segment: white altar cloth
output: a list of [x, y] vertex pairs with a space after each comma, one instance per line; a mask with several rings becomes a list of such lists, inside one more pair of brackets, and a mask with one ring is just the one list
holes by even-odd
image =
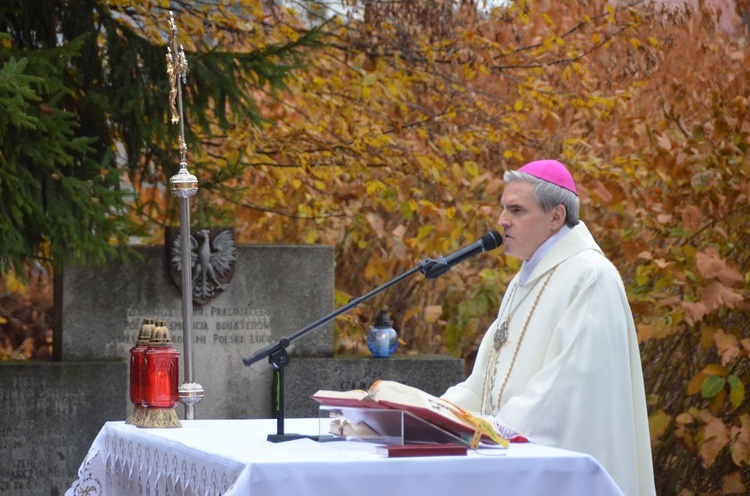
[[[459, 495], [568, 496], [594, 495], [603, 496], [622, 494], [604, 469], [591, 456], [532, 444], [513, 444], [507, 449], [493, 447], [470, 450], [468, 456], [450, 456], [399, 458], [387, 458], [375, 452], [375, 444], [353, 441], [318, 442], [306, 439], [275, 443], [267, 442], [267, 434], [276, 434], [276, 421], [272, 419], [250, 420], [182, 420], [183, 428], [165, 429], [144, 429], [118, 422], [107, 422], [97, 436], [79, 470], [78, 477], [65, 496], [186, 495], [266, 496], [270, 495], [381, 496], [385, 494], [419, 496]], [[318, 435], [318, 419], [285, 419], [285, 432]]]

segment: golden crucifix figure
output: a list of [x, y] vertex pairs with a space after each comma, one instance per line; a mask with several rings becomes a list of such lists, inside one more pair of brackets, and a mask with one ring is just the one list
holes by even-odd
[[172, 16], [170, 15], [169, 23], [170, 25], [170, 36], [168, 44], [166, 57], [168, 78], [170, 86], [169, 99], [171, 114], [171, 120], [172, 124], [180, 122], [180, 118], [177, 107], [177, 100], [179, 92], [180, 77], [184, 81], [187, 70], [187, 63], [182, 46], [177, 47], [176, 40], [177, 29]]
[[179, 117], [176, 104], [177, 94], [178, 77], [172, 62], [173, 58], [171, 49], [168, 46], [166, 55], [167, 63], [167, 71], [170, 85], [169, 98], [169, 102], [171, 113], [171, 122], [174, 124], [179, 122]]

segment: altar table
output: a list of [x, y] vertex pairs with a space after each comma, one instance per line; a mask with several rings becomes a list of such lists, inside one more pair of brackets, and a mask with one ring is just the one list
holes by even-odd
[[[605, 470], [591, 456], [529, 443], [513, 444], [507, 449], [494, 447], [469, 450], [468, 456], [444, 456], [401, 458], [387, 458], [375, 451], [376, 444], [356, 441], [316, 442], [308, 438], [276, 443], [267, 442], [267, 435], [276, 433], [276, 421], [272, 419], [248, 420], [182, 420], [183, 428], [163, 429], [144, 429], [118, 422], [108, 422], [103, 426], [79, 469], [78, 477], [65, 496], [188, 495], [264, 496], [273, 495], [369, 496], [400, 495], [416, 496], [501, 495], [605, 496], [622, 494]], [[285, 419], [285, 433], [319, 434], [318, 419]]]

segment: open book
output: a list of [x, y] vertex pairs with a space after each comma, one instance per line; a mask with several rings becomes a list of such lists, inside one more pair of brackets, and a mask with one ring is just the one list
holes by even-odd
[[403, 410], [423, 420], [465, 439], [470, 437], [472, 449], [476, 447], [480, 442], [499, 445], [507, 447], [509, 440], [501, 435], [494, 426], [481, 417], [476, 416], [446, 400], [429, 394], [419, 389], [392, 381], [378, 380], [368, 390], [332, 391], [321, 390], [312, 395], [312, 399], [325, 406], [349, 408], [374, 408]]

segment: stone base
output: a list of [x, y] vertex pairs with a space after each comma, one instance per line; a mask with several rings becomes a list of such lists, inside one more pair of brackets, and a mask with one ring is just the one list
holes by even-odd
[[285, 370], [284, 413], [285, 417], [318, 417], [318, 404], [309, 397], [320, 389], [335, 390], [368, 389], [375, 380], [390, 380], [400, 382], [420, 389], [432, 395], [439, 396], [449, 387], [464, 380], [464, 364], [461, 359], [440, 355], [394, 355], [389, 358], [354, 357], [326, 358], [313, 358], [293, 357]]
[[94, 439], [105, 422], [124, 420], [130, 406], [123, 392], [128, 390], [128, 361], [114, 361], [76, 362], [0, 362], [0, 495], [12, 496], [62, 495], [76, 478], [78, 469]]

